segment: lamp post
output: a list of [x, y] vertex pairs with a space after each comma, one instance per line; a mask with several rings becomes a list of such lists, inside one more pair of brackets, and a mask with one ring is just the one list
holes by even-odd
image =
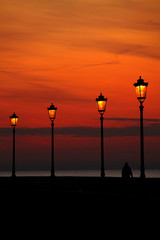
[[17, 176], [15, 174], [15, 128], [17, 124], [18, 120], [19, 117], [15, 114], [15, 111], [12, 115], [11, 117], [10, 115], [10, 122], [13, 129], [13, 154], [12, 169], [12, 177], [13, 177]]
[[48, 111], [49, 117], [51, 121], [51, 137], [52, 135], [51, 140], [51, 177], [54, 177], [55, 176], [54, 161], [54, 121], [56, 117], [56, 112], [57, 108], [53, 105], [53, 102], [48, 109], [47, 107]]
[[148, 84], [148, 82], [144, 82], [144, 81], [141, 77], [140, 75], [140, 77], [134, 85], [136, 89], [136, 93], [138, 101], [140, 102], [140, 107], [139, 105], [140, 111], [140, 140], [141, 146], [140, 155], [141, 159], [140, 166], [140, 178], [145, 178], [145, 174], [144, 157], [144, 145], [143, 128], [143, 107], [144, 109], [143, 103], [146, 97], [146, 93]]
[[100, 93], [100, 96], [97, 98], [96, 99], [98, 106], [98, 110], [101, 116], [100, 118], [101, 124], [101, 177], [104, 177], [105, 176], [104, 161], [104, 149], [103, 134], [103, 118], [104, 120], [103, 115], [104, 113], [106, 108], [107, 98], [103, 98], [105, 97], [101, 94], [103, 93]]

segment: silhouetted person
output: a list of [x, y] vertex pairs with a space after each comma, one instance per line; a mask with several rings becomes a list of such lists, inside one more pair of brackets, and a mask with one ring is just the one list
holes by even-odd
[[128, 180], [129, 178], [133, 177], [132, 171], [130, 167], [126, 161], [125, 164], [122, 169], [122, 177], [124, 180]]

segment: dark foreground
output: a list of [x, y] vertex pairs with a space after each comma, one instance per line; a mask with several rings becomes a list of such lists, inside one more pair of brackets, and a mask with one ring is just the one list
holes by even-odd
[[52, 197], [53, 199], [58, 200], [63, 198], [68, 199], [79, 199], [92, 200], [96, 199], [107, 200], [113, 200], [117, 199], [126, 200], [132, 199], [136, 200], [144, 199], [159, 201], [160, 199], [160, 178], [144, 178], [146, 179], [135, 178], [129, 179], [126, 183], [122, 178], [110, 177], [100, 178], [102, 177], [53, 177], [55, 178], [47, 177], [14, 177], [16, 178], [8, 177], [0, 177], [0, 190], [1, 198], [9, 195], [12, 196], [27, 196], [32, 196], [33, 198], [37, 196], [48, 198]]
[[[98, 224], [101, 220], [104, 225], [107, 220], [111, 225], [111, 217], [114, 225], [116, 220], [118, 224], [130, 223], [131, 219], [134, 223], [134, 219], [139, 220], [148, 220], [148, 216], [152, 214], [152, 220], [159, 218], [160, 212], [160, 178], [147, 178], [143, 180], [139, 178], [134, 178], [127, 182], [123, 182], [122, 178], [108, 177], [103, 178], [99, 177], [54, 177], [53, 179], [50, 177], [17, 177], [13, 179], [10, 177], [0, 177], [0, 202], [1, 214], [3, 210], [5, 216], [17, 217], [21, 224], [21, 219], [28, 221], [27, 219], [34, 224], [35, 218], [37, 222], [53, 221], [60, 227], [63, 221], [63, 225], [69, 224], [76, 225], [78, 220], [80, 225], [85, 222], [90, 222]], [[8, 210], [8, 215], [6, 213]]]

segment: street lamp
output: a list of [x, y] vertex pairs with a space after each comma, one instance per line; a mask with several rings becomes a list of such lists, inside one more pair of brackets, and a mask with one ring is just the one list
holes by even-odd
[[145, 178], [145, 174], [144, 159], [144, 147], [143, 130], [143, 107], [144, 109], [143, 103], [146, 97], [146, 93], [148, 84], [148, 82], [144, 82], [144, 81], [141, 77], [140, 75], [140, 77], [134, 85], [136, 89], [136, 93], [138, 101], [140, 102], [140, 107], [139, 105], [140, 111], [140, 138], [141, 148], [141, 152], [140, 157], [141, 155], [140, 173], [140, 178]]
[[56, 112], [57, 108], [53, 105], [53, 102], [48, 109], [47, 107], [48, 111], [49, 117], [51, 121], [51, 132], [52, 136], [51, 145], [51, 177], [54, 177], [55, 176], [54, 163], [54, 121], [56, 117]]
[[15, 174], [15, 128], [17, 124], [18, 120], [19, 117], [15, 114], [15, 111], [12, 115], [11, 117], [10, 115], [10, 122], [13, 129], [13, 155], [12, 170], [12, 177], [13, 177], [17, 176]]
[[101, 116], [100, 118], [101, 124], [101, 177], [104, 177], [105, 176], [104, 163], [104, 151], [103, 144], [104, 146], [103, 137], [103, 118], [104, 120], [103, 115], [104, 113], [106, 108], [107, 98], [103, 98], [105, 97], [101, 94], [103, 93], [100, 93], [100, 96], [97, 98], [96, 99], [98, 106], [98, 110]]

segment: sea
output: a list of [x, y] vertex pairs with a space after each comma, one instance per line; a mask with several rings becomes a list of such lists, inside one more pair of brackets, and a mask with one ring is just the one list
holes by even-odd
[[[89, 177], [96, 177], [100, 176], [100, 171], [98, 170], [58, 170], [56, 171], [55, 172], [55, 176], [65, 176]], [[16, 176], [50, 176], [50, 171], [16, 171]], [[160, 169], [149, 169], [145, 170], [145, 176], [148, 178], [160, 178]], [[121, 170], [106, 170], [105, 172], [105, 176], [108, 177], [121, 177]], [[0, 177], [7, 177], [11, 176], [11, 172], [9, 171], [0, 171]], [[132, 170], [133, 176], [134, 177], [139, 177], [140, 175], [140, 170]]]

